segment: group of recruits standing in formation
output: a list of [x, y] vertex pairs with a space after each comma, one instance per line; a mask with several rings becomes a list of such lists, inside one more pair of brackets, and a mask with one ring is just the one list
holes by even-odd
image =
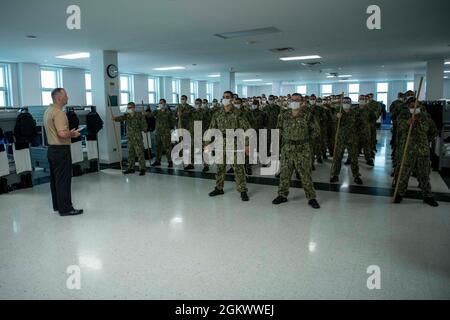
[[[170, 110], [165, 99], [160, 99], [157, 110], [148, 109], [143, 113], [135, 112], [135, 103], [129, 102], [125, 115], [113, 117], [113, 121], [126, 121], [129, 153], [128, 158], [129, 167], [124, 174], [134, 173], [134, 159], [138, 157], [141, 176], [146, 174], [142, 131], [147, 132], [147, 118], [155, 118], [157, 155], [152, 167], [160, 166], [162, 155], [166, 154], [169, 169], [174, 166], [171, 157], [172, 147], [171, 132], [175, 127], [186, 129], [194, 137], [194, 121], [202, 121], [202, 135], [208, 129], [218, 129], [225, 135], [227, 129], [244, 129], [268, 129], [268, 150], [270, 150], [270, 129], [279, 129], [281, 150], [279, 180], [278, 196], [271, 203], [276, 204], [287, 202], [292, 174], [296, 172], [297, 179], [301, 180], [309, 205], [315, 209], [319, 208], [311, 176], [315, 161], [322, 163], [328, 156], [333, 158], [330, 183], [338, 183], [344, 151], [349, 152], [346, 164], [350, 165], [355, 184], [363, 184], [359, 170], [358, 157], [362, 151], [367, 165], [373, 167], [376, 150], [376, 123], [382, 112], [382, 104], [373, 99], [373, 94], [360, 95], [358, 106], [352, 105], [351, 99], [342, 95], [333, 95], [322, 99], [314, 95], [306, 96], [296, 93], [281, 97], [273, 96], [265, 97], [241, 98], [229, 91], [225, 91], [220, 105], [215, 98], [210, 108], [207, 99], [195, 99], [195, 107], [187, 104], [187, 96], [181, 96], [181, 102], [174, 112]], [[416, 115], [414, 123], [415, 128], [409, 151], [413, 158], [406, 163], [404, 172], [400, 179], [399, 193], [395, 202], [399, 203], [407, 189], [409, 176], [413, 171], [417, 175], [424, 197], [424, 201], [432, 205], [438, 205], [432, 197], [429, 179], [429, 149], [425, 148], [433, 138], [433, 122], [426, 112]], [[399, 158], [410, 121], [410, 111], [414, 105], [407, 91], [407, 100], [397, 100], [392, 105], [394, 135], [393, 135], [395, 159]], [[248, 162], [248, 145], [246, 145], [246, 164], [237, 164], [236, 155], [229, 173], [234, 172], [237, 190], [241, 195], [243, 201], [249, 201], [246, 184], [246, 175], [252, 175], [252, 170]], [[225, 160], [222, 164], [217, 164], [216, 185], [210, 196], [222, 196], [227, 165]], [[184, 167], [184, 171], [194, 169], [194, 147], [192, 141], [191, 150], [191, 163]], [[209, 171], [209, 166], [204, 163], [203, 172]], [[428, 166], [424, 163], [428, 149]], [[206, 141], [203, 146], [207, 148], [211, 141]], [[338, 121], [339, 133], [336, 138]], [[394, 161], [395, 166], [400, 161]]]

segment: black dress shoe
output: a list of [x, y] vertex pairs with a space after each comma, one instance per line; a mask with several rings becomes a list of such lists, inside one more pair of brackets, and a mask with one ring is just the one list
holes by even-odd
[[276, 178], [280, 178], [281, 173], [278, 173], [276, 174], [275, 175]]
[[356, 177], [354, 180], [355, 183], [359, 185], [362, 185], [363, 183], [362, 179], [360, 177]]
[[324, 163], [323, 162], [322, 158], [318, 158], [320, 159], [317, 159], [317, 162], [320, 164]]
[[241, 197], [242, 201], [249, 201], [249, 198], [247, 192], [241, 192]]
[[219, 195], [223, 195], [224, 193], [224, 191], [222, 190], [220, 190], [216, 188], [211, 192], [210, 191], [209, 196], [213, 197]]
[[398, 204], [402, 202], [403, 198], [402, 196], [398, 195], [394, 198], [394, 203]]
[[234, 172], [234, 170], [232, 166], [227, 172], [227, 174], [233, 174]]
[[287, 202], [288, 200], [287, 198], [282, 196], [279, 196], [273, 200], [272, 203], [276, 205]]
[[438, 201], [437, 203], [433, 197], [427, 197], [425, 198], [424, 198], [423, 202], [433, 207], [437, 207], [439, 206]]
[[320, 207], [320, 206], [316, 199], [312, 199], [311, 200], [310, 199], [308, 203], [312, 208], [316, 209], [319, 209]]
[[350, 158], [349, 160], [348, 158], [344, 164], [348, 166], [349, 165], [351, 164]]
[[135, 170], [133, 169], [128, 169], [122, 173], [127, 174], [131, 174], [135, 173]]
[[316, 169], [313, 163], [312, 165], [312, 171], [315, 171]]
[[144, 176], [146, 174], [146, 170], [140, 170], [139, 176]]
[[339, 181], [339, 177], [338, 176], [334, 176], [330, 179], [330, 183], [335, 183]]
[[173, 167], [173, 163], [174, 162], [170, 161], [168, 163], [168, 168], [172, 168]]
[[194, 166], [191, 164], [189, 165], [185, 167], [184, 166], [184, 170], [190, 170], [194, 169]]
[[209, 166], [204, 166], [202, 172], [205, 173], [209, 171]]
[[156, 161], [152, 164], [151, 165], [152, 167], [159, 166], [161, 165], [160, 161]]
[[370, 160], [366, 162], [366, 164], [373, 167], [374, 165], [374, 164], [373, 160]]
[[297, 172], [295, 172], [296, 178], [297, 180], [301, 181], [301, 177], [299, 173]]
[[72, 209], [71, 211], [62, 213], [61, 211], [60, 216], [70, 216], [79, 215], [83, 213], [83, 210], [81, 209]]
[[249, 166], [246, 170], [247, 175], [251, 176], [252, 174], [252, 168], [250, 167]]

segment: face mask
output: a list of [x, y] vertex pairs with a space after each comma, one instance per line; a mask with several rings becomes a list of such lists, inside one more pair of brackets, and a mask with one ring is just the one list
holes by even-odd
[[207, 108], [208, 106], [208, 104], [207, 103], [203, 103], [202, 106], [203, 108]]
[[182, 99], [184, 100], [181, 100], [181, 103], [184, 104], [186, 103], [186, 100]]
[[351, 104], [345, 103], [343, 105], [343, 109], [346, 110], [350, 110], [351, 106]]
[[163, 109], [164, 107], [164, 105], [163, 104], [159, 104], [158, 107], [158, 109]]
[[127, 108], [127, 113], [130, 114], [134, 114], [135, 110], [132, 108], [128, 109]]
[[222, 99], [222, 103], [225, 107], [226, 106], [230, 104], [230, 99]]
[[364, 106], [365, 104], [365, 100], [359, 100], [359, 106]]
[[195, 106], [195, 110], [196, 109], [200, 108], [200, 104], [195, 104], [194, 108]]
[[292, 102], [289, 104], [289, 108], [292, 109], [296, 109], [300, 108], [300, 102]]
[[269, 104], [273, 104], [275, 102], [273, 100], [269, 100]]
[[257, 107], [257, 105], [252, 105], [251, 108], [253, 110], [255, 110]]
[[[415, 113], [415, 114], [419, 114], [421, 111], [421, 109], [420, 108], [416, 108]], [[411, 114], [414, 114], [414, 108], [410, 108], [409, 110]]]
[[310, 100], [310, 103], [313, 107], [316, 103], [316, 100]]
[[234, 106], [236, 109], [240, 109], [241, 105], [239, 104], [234, 104]]
[[323, 106], [323, 103], [321, 102], [317, 102], [317, 106]]

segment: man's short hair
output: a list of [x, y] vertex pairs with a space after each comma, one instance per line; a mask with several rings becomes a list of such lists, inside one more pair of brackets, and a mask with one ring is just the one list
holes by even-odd
[[166, 99], [162, 98], [161, 97], [160, 102], [163, 101], [165, 103], [166, 103]]
[[64, 88], [56, 88], [52, 90], [51, 95], [52, 99], [54, 100], [57, 94], [58, 94], [64, 90]]
[[136, 106], [134, 102], [130, 102], [126, 105], [129, 106], [137, 107]]
[[302, 95], [298, 93], [293, 93], [292, 96], [293, 98], [293, 96], [297, 96], [302, 97]]
[[233, 92], [231, 91], [226, 91], [222, 94], [224, 95], [227, 94], [231, 94], [229, 95], [233, 96]]
[[186, 95], [182, 95], [181, 98], [186, 98], [187, 101], [187, 96]]
[[238, 97], [234, 100], [237, 102], [241, 102], [242, 104], [242, 99], [239, 97]]
[[196, 100], [195, 98], [195, 102], [200, 102], [201, 104], [202, 100], [201, 98], [197, 98]]

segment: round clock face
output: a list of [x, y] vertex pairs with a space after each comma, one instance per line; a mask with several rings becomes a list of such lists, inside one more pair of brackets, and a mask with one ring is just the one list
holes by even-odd
[[107, 69], [107, 73], [110, 78], [114, 78], [118, 76], [118, 70], [117, 66], [113, 65], [115, 64], [111, 64], [109, 65], [108, 65]]

